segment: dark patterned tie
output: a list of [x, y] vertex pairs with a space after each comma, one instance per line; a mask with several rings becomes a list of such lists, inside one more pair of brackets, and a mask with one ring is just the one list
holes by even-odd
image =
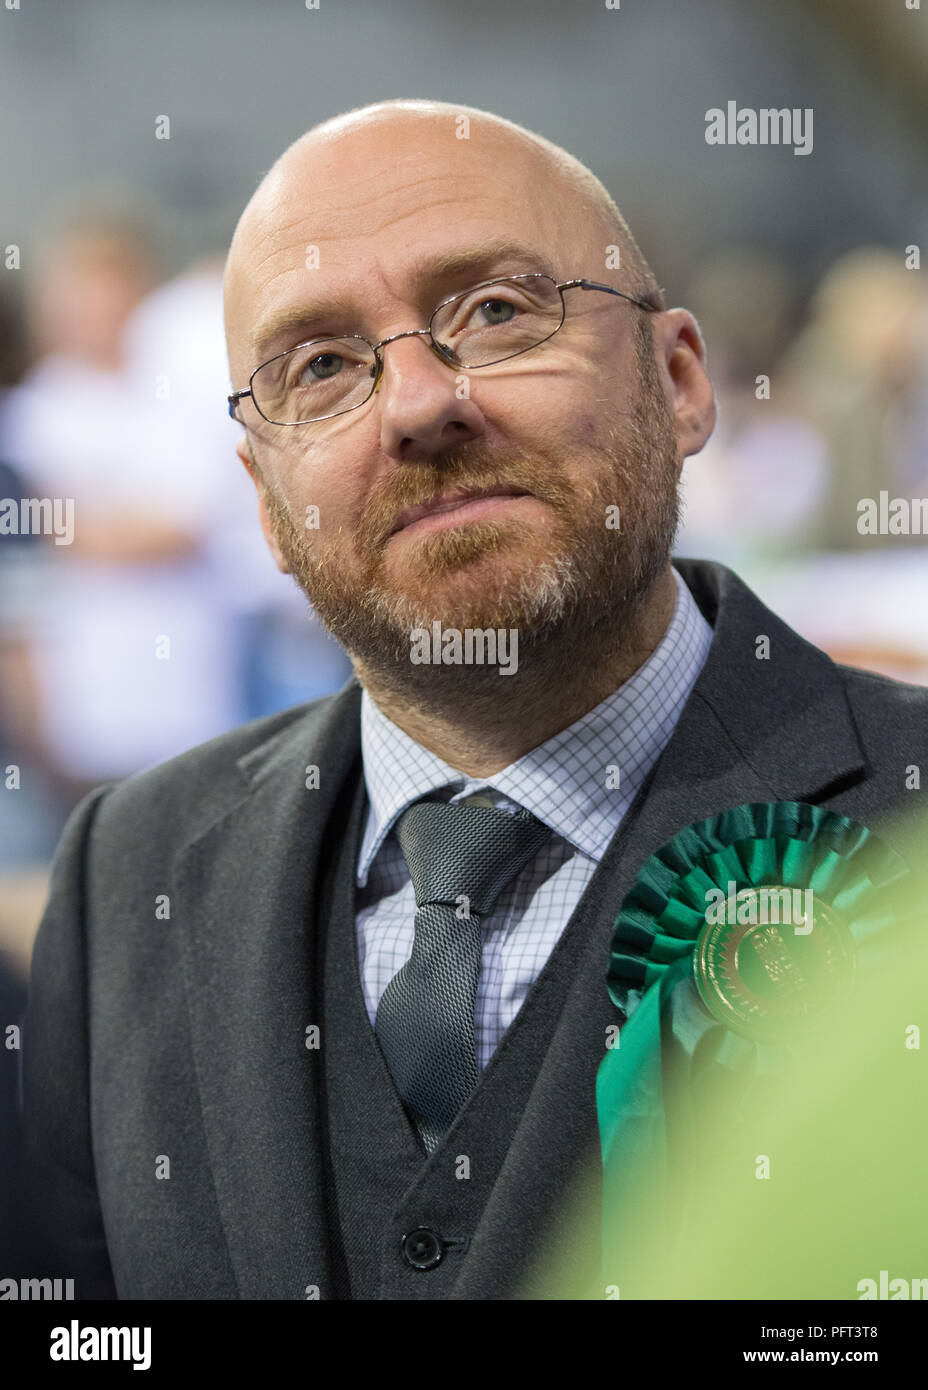
[[428, 1153], [432, 1153], [479, 1080], [474, 1034], [474, 1011], [481, 960], [481, 917], [490, 912], [500, 892], [532, 858], [552, 831], [527, 811], [512, 814], [483, 806], [423, 801], [412, 805], [398, 820], [395, 828], [415, 888], [416, 910], [412, 956], [389, 983], [380, 1000], [375, 1021], [376, 1036], [404, 1105]]

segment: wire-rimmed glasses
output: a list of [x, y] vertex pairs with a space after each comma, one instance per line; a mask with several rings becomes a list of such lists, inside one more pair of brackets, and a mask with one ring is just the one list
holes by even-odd
[[563, 325], [566, 314], [565, 290], [577, 288], [616, 295], [647, 311], [658, 311], [658, 305], [586, 278], [559, 282], [545, 273], [531, 273], [490, 280], [445, 300], [433, 312], [427, 328], [407, 331], [373, 343], [358, 335], [311, 339], [271, 358], [252, 373], [248, 388], [236, 391], [228, 397], [229, 414], [235, 419], [238, 401], [250, 396], [258, 412], [270, 423], [283, 426], [317, 423], [360, 407], [377, 391], [384, 367], [382, 349], [386, 344], [411, 336], [429, 337], [431, 350], [452, 370], [475, 370], [508, 360], [547, 342]]

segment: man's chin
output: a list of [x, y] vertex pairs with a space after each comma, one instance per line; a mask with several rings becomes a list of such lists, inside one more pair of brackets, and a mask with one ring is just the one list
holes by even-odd
[[550, 544], [545, 555], [525, 537], [502, 537], [490, 548], [469, 547], [465, 553], [448, 549], [426, 555], [409, 546], [402, 555], [389, 555], [382, 569], [379, 588], [384, 600], [392, 606], [398, 622], [405, 626], [423, 626], [437, 619], [446, 627], [515, 627], [526, 621], [526, 596], [534, 595], [538, 599], [545, 588], [549, 586], [553, 559]]
[[450, 527], [434, 533], [418, 536], [399, 533], [387, 543], [379, 568], [385, 585], [423, 593], [421, 586], [447, 580], [456, 583], [481, 582], [500, 558], [510, 566], [517, 552], [524, 549], [531, 536], [525, 529], [493, 522], [473, 522], [466, 526]]

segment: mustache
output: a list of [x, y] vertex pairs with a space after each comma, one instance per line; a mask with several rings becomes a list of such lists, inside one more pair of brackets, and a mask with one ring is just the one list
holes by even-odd
[[440, 461], [406, 464], [374, 486], [364, 506], [357, 529], [358, 542], [367, 554], [382, 549], [392, 533], [401, 514], [409, 508], [426, 504], [439, 493], [452, 488], [472, 489], [477, 492], [498, 486], [529, 493], [561, 513], [569, 511], [574, 492], [563, 478], [544, 466], [537, 455], [512, 452], [469, 451], [450, 453]]

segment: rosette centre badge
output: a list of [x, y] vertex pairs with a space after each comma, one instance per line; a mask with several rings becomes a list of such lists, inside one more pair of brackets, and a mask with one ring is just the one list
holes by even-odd
[[694, 979], [702, 1002], [713, 1017], [732, 1031], [758, 1040], [785, 1041], [799, 1030], [813, 1027], [825, 1009], [847, 991], [853, 982], [857, 950], [848, 926], [836, 909], [816, 898], [814, 890], [797, 888], [778, 883], [740, 887], [732, 880], [726, 890], [709, 890], [704, 924], [697, 938], [692, 959]]

